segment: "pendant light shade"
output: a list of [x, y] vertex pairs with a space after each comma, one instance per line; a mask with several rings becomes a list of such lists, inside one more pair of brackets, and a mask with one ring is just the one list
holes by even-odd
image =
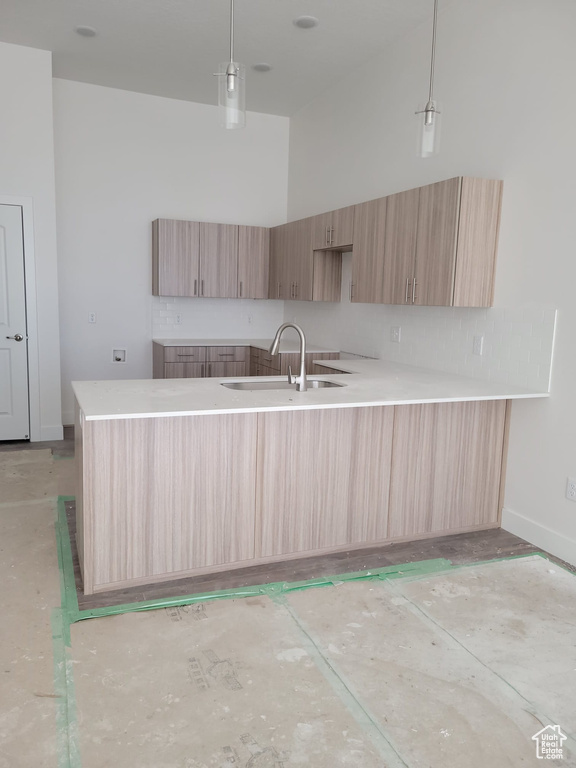
[[418, 136], [417, 153], [419, 157], [427, 158], [439, 153], [440, 141], [441, 110], [439, 104], [433, 97], [437, 18], [438, 0], [434, 0], [432, 39], [430, 70], [429, 93], [427, 102], [419, 107], [416, 113], [418, 120]]
[[245, 112], [245, 66], [234, 61], [234, 0], [230, 0], [230, 60], [219, 65], [219, 72], [215, 73], [219, 80], [218, 91], [219, 117], [220, 125], [227, 129], [245, 128], [246, 117]]

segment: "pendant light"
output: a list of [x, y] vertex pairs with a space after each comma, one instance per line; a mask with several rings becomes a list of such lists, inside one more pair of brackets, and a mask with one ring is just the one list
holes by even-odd
[[434, 0], [433, 22], [429, 90], [428, 100], [425, 105], [415, 113], [419, 116], [418, 137], [418, 144], [417, 148], [418, 156], [424, 158], [430, 157], [439, 153], [440, 137], [440, 122], [441, 112], [439, 108], [439, 104], [433, 97], [434, 72], [435, 60], [437, 17], [438, 0]]
[[219, 78], [218, 96], [220, 123], [226, 129], [245, 128], [245, 66], [234, 61], [234, 0], [230, 0], [230, 60], [219, 65], [219, 72], [214, 74]]

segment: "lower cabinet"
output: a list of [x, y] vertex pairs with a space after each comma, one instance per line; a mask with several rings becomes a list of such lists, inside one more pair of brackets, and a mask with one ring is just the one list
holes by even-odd
[[506, 401], [499, 400], [396, 406], [392, 456], [388, 538], [408, 538], [421, 535], [497, 525], [500, 514], [499, 500], [504, 456], [507, 407]]
[[248, 375], [249, 365], [249, 348], [240, 346], [184, 347], [166, 346], [153, 342], [153, 378], [193, 378], [243, 376]]
[[197, 573], [251, 565], [259, 561], [373, 545], [389, 541], [494, 527], [499, 524], [508, 414], [506, 401], [476, 401], [450, 403], [373, 407], [331, 408], [251, 413], [85, 421], [80, 410], [77, 419], [77, 454], [79, 467], [77, 505], [78, 548], [86, 593], [177, 578]]
[[257, 511], [256, 558], [317, 550], [386, 539], [388, 523], [387, 514], [394, 408], [349, 408], [264, 413], [259, 415], [258, 430]]

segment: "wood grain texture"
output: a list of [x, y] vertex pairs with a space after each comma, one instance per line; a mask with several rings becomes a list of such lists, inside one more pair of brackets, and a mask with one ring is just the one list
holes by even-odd
[[269, 270], [270, 244], [270, 229], [262, 227], [238, 226], [238, 298], [268, 298]]
[[[384, 255], [383, 286], [383, 302], [389, 304], [399, 304], [412, 303], [411, 281], [415, 276], [415, 267], [416, 245], [418, 226], [418, 214], [420, 190], [418, 188], [392, 195], [387, 198]], [[411, 289], [407, 293], [407, 279]]]
[[392, 539], [430, 533], [497, 524], [506, 406], [505, 400], [397, 406], [395, 417], [388, 536]]
[[256, 558], [341, 546], [367, 539], [363, 537], [381, 532], [384, 539], [387, 528], [388, 487], [390, 467], [390, 447], [392, 436], [393, 409], [329, 409], [259, 414], [258, 434], [257, 517]]
[[230, 361], [222, 361], [218, 362], [210, 362], [206, 363], [206, 377], [241, 377], [249, 375], [247, 368], [247, 363], [243, 361], [238, 362]]
[[315, 250], [322, 249], [330, 247], [330, 229], [332, 226], [332, 211], [320, 214], [313, 217], [312, 228], [312, 249]]
[[206, 359], [206, 348], [203, 346], [166, 346], [164, 349], [164, 363], [183, 362], [204, 362]]
[[420, 193], [415, 268], [415, 276], [417, 281], [415, 305], [429, 305], [452, 306], [453, 296], [461, 182], [459, 177], [420, 188]]
[[313, 252], [313, 282], [312, 297], [314, 301], [340, 302], [341, 297], [342, 269], [342, 256], [340, 251], [327, 250], [321, 251], [318, 250]]
[[[76, 493], [75, 515], [76, 531], [76, 545], [78, 553], [80, 567], [84, 580], [90, 590], [92, 587], [91, 571], [92, 563], [90, 556], [90, 547], [86, 536], [84, 522], [84, 470], [83, 437], [84, 414], [79, 407], [77, 402], [75, 402], [74, 449]], [[86, 551], [88, 551], [88, 561], [86, 561]]]
[[289, 226], [287, 224], [274, 227], [270, 230], [270, 247], [268, 299], [286, 299], [290, 298], [290, 284], [286, 275], [287, 267], [289, 240]]
[[329, 248], [338, 248], [349, 247], [353, 244], [354, 222], [354, 216], [355, 206], [352, 205], [312, 217], [312, 246], [313, 250], [317, 250]]
[[157, 219], [152, 224], [153, 295], [170, 296], [197, 296], [199, 273], [200, 239], [200, 224], [195, 222], [176, 220]]
[[153, 378], [156, 379], [164, 378], [164, 346], [153, 341]]
[[454, 293], [454, 306], [468, 306], [485, 307], [492, 306], [493, 302], [496, 260], [503, 186], [503, 181], [463, 177], [462, 187], [458, 236]]
[[210, 346], [206, 348], [206, 361], [217, 362], [243, 362], [247, 360], [249, 356], [249, 347], [241, 346]]
[[222, 298], [232, 298], [237, 297], [238, 285], [238, 225], [232, 225], [201, 222], [200, 227], [200, 286], [199, 295], [203, 297]]
[[110, 584], [151, 581], [168, 574], [252, 558], [254, 554], [254, 483], [256, 455], [256, 414], [229, 415], [95, 421], [85, 422], [83, 443], [84, 489], [83, 493], [85, 570], [93, 576], [85, 581], [85, 591], [104, 588]]
[[311, 246], [312, 238], [312, 217], [288, 223], [288, 246], [286, 276], [288, 282], [294, 286], [290, 297], [296, 300], [312, 300], [313, 294], [313, 251]]
[[383, 303], [384, 256], [387, 198], [384, 197], [355, 206], [354, 231], [354, 242], [352, 264], [352, 277], [353, 287], [352, 302]]
[[206, 363], [197, 363], [178, 362], [174, 363], [164, 363], [164, 378], [201, 378], [205, 376], [206, 372]]

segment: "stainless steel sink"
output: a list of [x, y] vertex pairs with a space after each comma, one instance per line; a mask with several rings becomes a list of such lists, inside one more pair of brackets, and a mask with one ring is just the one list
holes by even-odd
[[[275, 379], [243, 381], [222, 381], [221, 385], [230, 389], [245, 391], [272, 390], [291, 390], [296, 391], [296, 383], [289, 383], [285, 377]], [[347, 384], [313, 378], [308, 378], [307, 383], [308, 389], [316, 389], [332, 387], [345, 387]]]

